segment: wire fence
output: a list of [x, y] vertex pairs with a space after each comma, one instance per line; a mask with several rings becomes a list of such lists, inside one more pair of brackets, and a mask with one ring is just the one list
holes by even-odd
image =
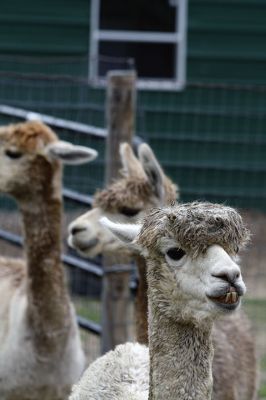
[[[239, 207], [253, 234], [252, 245], [243, 256], [244, 276], [247, 282], [248, 292], [245, 306], [253, 322], [263, 370], [262, 374], [261, 393], [266, 389], [266, 271], [265, 267], [266, 251], [265, 241], [266, 229], [266, 87], [213, 84], [190, 82], [183, 92], [141, 91], [137, 94], [136, 130], [138, 135], [149, 142], [167, 173], [180, 187], [182, 201], [203, 199], [220, 202]], [[97, 149], [99, 156], [91, 165], [65, 168], [64, 185], [66, 189], [63, 234], [65, 255], [74, 256], [66, 246], [67, 225], [77, 216], [87, 211], [93, 193], [103, 186], [105, 142], [105, 89], [97, 87], [86, 79], [88, 59], [78, 62], [71, 60], [48, 60], [38, 64], [29, 59], [19, 62], [19, 67], [13, 67], [18, 58], [4, 61], [3, 56], [0, 71], [0, 105], [9, 107], [9, 113], [0, 111], [0, 125], [24, 119], [23, 115], [16, 115], [13, 108], [45, 115], [49, 124], [54, 117], [54, 127], [60, 138]], [[98, 328], [101, 322], [101, 277], [87, 271], [87, 260], [80, 259], [83, 268], [67, 267], [70, 289], [84, 327], [88, 318]], [[21, 235], [18, 211], [13, 201], [0, 197], [0, 229]], [[89, 362], [100, 354], [100, 341], [97, 335], [86, 334], [85, 330], [82, 334]], [[21, 255], [21, 249], [1, 240], [1, 255]], [[85, 201], [84, 205], [75, 198], [77, 192]], [[130, 317], [130, 332], [133, 337], [133, 318]], [[100, 270], [101, 260], [92, 261]], [[91, 134], [93, 130], [100, 135]]]
[[265, 158], [266, 144], [265, 134], [266, 124], [266, 87], [194, 83], [189, 83], [185, 91], [180, 93], [144, 92], [139, 94], [139, 102], [142, 112], [144, 129], [148, 134], [148, 139], [167, 171], [174, 180], [180, 184], [182, 199], [187, 200], [199, 198], [222, 202], [241, 207], [265, 210], [266, 200], [266, 187], [262, 184], [266, 179], [266, 162]]

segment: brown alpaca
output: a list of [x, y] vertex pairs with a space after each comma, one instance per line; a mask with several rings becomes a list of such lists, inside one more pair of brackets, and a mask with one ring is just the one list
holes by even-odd
[[[234, 311], [240, 306], [240, 297], [246, 292], [239, 267], [234, 260], [236, 254], [248, 239], [249, 235], [239, 214], [232, 208], [209, 203], [190, 203], [151, 211], [144, 219], [144, 223], [132, 224], [114, 223], [104, 217], [101, 222], [119, 238], [142, 253], [146, 260], [147, 268], [149, 312], [149, 354], [146, 347], [136, 344], [119, 345], [115, 350], [108, 353], [91, 364], [80, 381], [73, 389], [70, 400], [122, 400], [126, 399], [151, 400], [210, 400], [212, 396], [212, 385], [213, 340], [218, 331], [211, 332], [215, 321], [229, 314], [230, 322], [234, 320]], [[244, 393], [240, 387], [237, 398], [244, 400], [254, 400], [254, 390]], [[233, 400], [237, 394], [230, 391], [230, 384], [223, 399]], [[241, 363], [238, 367], [245, 380], [251, 378]], [[232, 362], [239, 364], [238, 356], [233, 353], [231, 357]], [[230, 378], [235, 379], [234, 373]]]
[[[122, 177], [105, 189], [97, 193], [94, 199], [93, 210], [75, 220], [70, 226], [70, 234], [69, 241], [70, 245], [74, 247], [83, 255], [91, 257], [104, 251], [106, 253], [122, 252], [128, 254], [132, 257], [132, 251], [128, 250], [121, 241], [117, 240], [108, 230], [104, 229], [99, 223], [99, 218], [104, 215], [113, 216], [118, 216], [122, 222], [134, 222], [148, 211], [152, 207], [174, 203], [179, 196], [178, 188], [164, 173], [152, 151], [147, 144], [142, 144], [139, 149], [139, 157], [140, 161], [136, 158], [130, 146], [126, 142], [120, 146], [120, 152], [123, 169], [122, 172]], [[136, 337], [139, 343], [147, 344], [148, 338], [147, 311], [148, 313], [147, 292], [146, 267], [145, 261], [141, 255], [134, 253], [133, 256], [136, 262], [138, 268], [139, 282], [136, 300], [135, 312], [136, 330]]]
[[[105, 251], [116, 252], [130, 252], [137, 260], [139, 275], [139, 282], [138, 295], [136, 301], [137, 340], [141, 343], [147, 343], [147, 294], [146, 263], [144, 259], [135, 252], [126, 248], [124, 244], [113, 236], [99, 224], [99, 217], [104, 216], [123, 222], [136, 222], [138, 218], [148, 212], [151, 207], [173, 202], [175, 195], [175, 187], [164, 174], [152, 151], [146, 144], [142, 144], [139, 149], [139, 160], [135, 157], [129, 145], [123, 144], [121, 148], [121, 157], [125, 176], [101, 192], [96, 194], [94, 208], [71, 223], [69, 230], [70, 232], [69, 243], [85, 256], [93, 256], [99, 252]], [[213, 367], [214, 384], [213, 395], [213, 400], [249, 400], [253, 397], [249, 393], [255, 393], [257, 381], [256, 369], [255, 347], [247, 319], [243, 313], [239, 315], [234, 314], [233, 318], [227, 317], [222, 322], [218, 321], [214, 324], [214, 333], [213, 341], [215, 349]], [[245, 375], [241, 372], [244, 367]]]
[[68, 294], [61, 259], [61, 216], [62, 206], [61, 183], [62, 168], [60, 160], [70, 164], [76, 164], [92, 160], [97, 154], [94, 150], [60, 141], [50, 128], [38, 121], [0, 127], [0, 191], [15, 198], [22, 214], [24, 238], [25, 261], [0, 257], [0, 286], [1, 294], [0, 317], [1, 321], [0, 334], [0, 400], [65, 400], [73, 383], [78, 379], [83, 370], [85, 360], [76, 323], [75, 313]]

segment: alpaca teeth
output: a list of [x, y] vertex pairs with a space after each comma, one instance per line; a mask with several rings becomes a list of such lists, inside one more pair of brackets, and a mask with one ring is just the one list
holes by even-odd
[[224, 295], [219, 297], [213, 298], [214, 299], [219, 302], [221, 303], [228, 304], [233, 304], [237, 302], [239, 297], [238, 293], [233, 289], [235, 288], [230, 288], [230, 291], [228, 292]]
[[232, 300], [233, 304], [234, 303], [238, 300], [237, 299], [238, 296], [236, 292], [231, 292]]
[[230, 302], [231, 294], [232, 293], [227, 293], [226, 296], [225, 302], [228, 303]]

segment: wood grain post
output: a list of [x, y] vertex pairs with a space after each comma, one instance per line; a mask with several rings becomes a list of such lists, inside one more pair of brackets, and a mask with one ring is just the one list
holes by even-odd
[[[106, 164], [105, 183], [108, 184], [118, 177], [121, 166], [119, 152], [119, 146], [121, 142], [127, 142], [131, 144], [134, 133], [136, 91], [135, 87], [136, 79], [135, 73], [131, 71], [113, 71], [108, 74], [107, 80], [108, 82], [106, 102], [106, 116], [108, 133], [106, 145]], [[130, 292], [129, 291], [129, 272], [107, 272], [111, 265], [124, 265], [129, 261], [119, 254], [115, 255], [104, 254], [104, 267], [106, 272], [103, 277], [102, 300], [102, 324], [103, 330], [101, 347], [102, 353], [114, 348], [117, 344], [127, 342], [129, 335], [129, 323], [128, 319], [130, 314], [129, 309]]]

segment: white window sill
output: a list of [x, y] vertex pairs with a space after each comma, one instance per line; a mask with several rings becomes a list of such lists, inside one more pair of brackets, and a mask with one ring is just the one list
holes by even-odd
[[[169, 80], [165, 79], [166, 80], [146, 79], [137, 79], [137, 86], [136, 84], [137, 89], [142, 90], [150, 90], [154, 91], [158, 90], [163, 91], [161, 90], [170, 91], [181, 91], [185, 89], [185, 82], [178, 82], [173, 80]], [[90, 80], [90, 84], [91, 84], [96, 88], [105, 88], [107, 84], [107, 80], [102, 78], [95, 78]]]

